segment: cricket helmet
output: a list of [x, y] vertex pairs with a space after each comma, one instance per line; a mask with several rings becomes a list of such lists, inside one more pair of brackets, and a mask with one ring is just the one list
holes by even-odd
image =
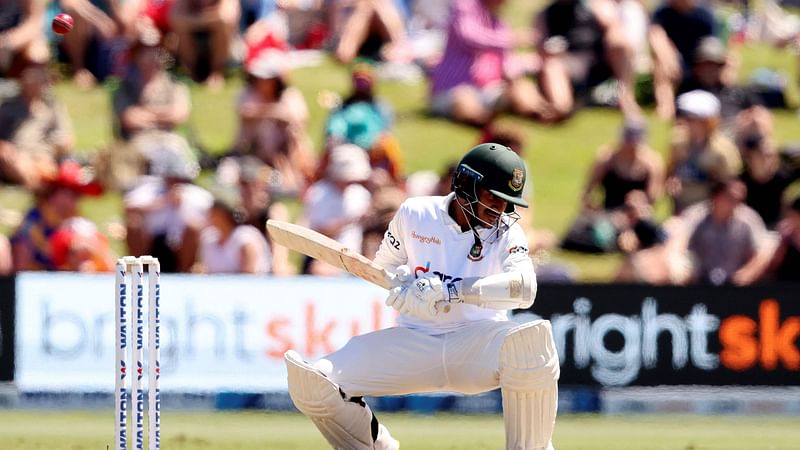
[[463, 157], [457, 166], [453, 178], [452, 189], [456, 194], [465, 198], [471, 202], [477, 201], [478, 187], [483, 188], [495, 196], [508, 202], [505, 213], [509, 213], [514, 211], [515, 206], [528, 207], [528, 203], [522, 196], [523, 189], [526, 181], [527, 175], [525, 164], [521, 157], [508, 147], [495, 143], [485, 143], [474, 147]]

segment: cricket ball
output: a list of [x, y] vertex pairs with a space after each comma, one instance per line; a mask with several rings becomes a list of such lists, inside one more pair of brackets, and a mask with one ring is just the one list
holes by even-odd
[[59, 13], [53, 18], [52, 23], [52, 29], [55, 33], [59, 35], [63, 35], [69, 33], [73, 28], [74, 24], [74, 20], [69, 14], [63, 13]]

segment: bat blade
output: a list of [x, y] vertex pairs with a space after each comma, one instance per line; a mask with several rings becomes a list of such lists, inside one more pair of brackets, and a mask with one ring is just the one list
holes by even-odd
[[315, 231], [293, 223], [275, 220], [267, 220], [267, 228], [271, 237], [275, 242], [288, 248], [347, 271], [349, 273], [386, 289], [394, 287], [394, 276], [368, 258], [336, 241]]

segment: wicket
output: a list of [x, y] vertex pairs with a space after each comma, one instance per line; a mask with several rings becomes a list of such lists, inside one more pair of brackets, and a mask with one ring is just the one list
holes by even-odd
[[[115, 319], [116, 343], [115, 362], [116, 366], [115, 379], [115, 450], [128, 450], [127, 420], [129, 401], [134, 403], [133, 431], [135, 450], [144, 450], [144, 399], [143, 378], [145, 365], [144, 358], [144, 300], [143, 289], [144, 265], [148, 265], [148, 375], [148, 450], [160, 450], [160, 267], [158, 259], [150, 256], [126, 256], [117, 260], [115, 282]], [[129, 324], [133, 325], [134, 332], [134, 343], [131, 347], [132, 358], [128, 360]], [[128, 315], [128, 299], [135, 294], [135, 302], [131, 309], [130, 321]], [[131, 388], [128, 392], [127, 381], [129, 368], [135, 369], [131, 376]], [[131, 278], [130, 290], [128, 290], [128, 274]]]

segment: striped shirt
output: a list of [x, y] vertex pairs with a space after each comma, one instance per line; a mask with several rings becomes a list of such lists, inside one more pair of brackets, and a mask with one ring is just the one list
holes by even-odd
[[[502, 66], [507, 51], [514, 46], [514, 36], [509, 26], [486, 8], [481, 0], [455, 0], [452, 5], [447, 27], [448, 33], [447, 42], [441, 62], [434, 70], [432, 76], [432, 95], [440, 94], [461, 84], [484, 85], [493, 77], [499, 80], [502, 75]], [[487, 72], [494, 75], [486, 76]]]

